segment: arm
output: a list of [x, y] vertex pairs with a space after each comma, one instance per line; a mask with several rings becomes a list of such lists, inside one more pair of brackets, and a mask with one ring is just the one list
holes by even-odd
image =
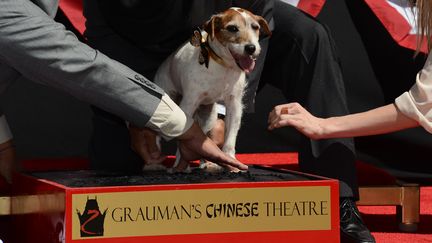
[[270, 113], [268, 121], [270, 130], [280, 127], [287, 126], [293, 126], [305, 135], [314, 139], [363, 136], [387, 133], [421, 125], [428, 132], [432, 133], [432, 55], [429, 55], [424, 67], [418, 74], [415, 83], [410, 90], [404, 93], [396, 99], [394, 103], [364, 112], [338, 117], [333, 117], [324, 119], [313, 116], [300, 105], [296, 103], [293, 103], [277, 106]]
[[269, 130], [286, 126], [292, 126], [305, 135], [314, 139], [322, 139], [340, 137], [350, 137], [363, 136], [387, 133], [413, 127], [419, 126], [417, 121], [406, 116], [393, 104], [388, 105], [364, 112], [337, 117], [323, 118], [319, 118], [312, 115], [297, 103], [291, 103], [277, 106], [273, 109], [269, 116]]
[[[73, 96], [119, 116], [140, 128], [155, 125], [151, 121], [164, 93], [161, 89], [134, 71], [82, 43], [70, 32], [65, 30], [61, 24], [55, 22], [39, 8], [29, 1], [17, 2], [13, 0], [1, 0], [0, 5], [0, 55], [0, 62], [12, 67], [30, 80], [67, 92]], [[248, 168], [236, 160], [227, 156], [198, 129], [189, 122], [172, 119], [158, 130], [164, 135], [178, 137], [181, 141], [186, 158], [193, 158], [198, 155], [214, 160], [222, 164], [232, 164], [238, 168], [243, 169]], [[178, 109], [177, 105], [170, 108]]]
[[70, 32], [65, 30], [61, 24], [57, 23], [30, 1], [25, 1], [21, 4], [11, 0], [0, 1], [0, 58], [0, 62], [13, 68], [30, 80], [64, 91], [79, 99], [108, 111], [114, 113], [140, 127], [144, 127], [159, 103], [163, 92], [160, 88], [152, 84], [143, 77], [132, 70], [82, 43]]

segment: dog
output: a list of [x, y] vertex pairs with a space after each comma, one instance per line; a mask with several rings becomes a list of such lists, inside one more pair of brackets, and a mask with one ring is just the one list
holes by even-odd
[[[255, 15], [244, 9], [234, 7], [215, 15], [203, 25], [203, 30], [199, 29], [195, 31], [190, 41], [184, 44], [161, 64], [155, 76], [155, 83], [163, 89], [176, 102], [185, 113], [197, 121], [204, 133], [208, 133], [213, 127], [217, 118], [216, 103], [222, 101], [226, 107], [225, 126], [226, 137], [222, 150], [234, 158], [237, 133], [240, 127], [243, 107], [242, 99], [246, 82], [246, 75], [254, 69], [256, 59], [260, 53], [261, 49], [259, 42], [260, 34], [272, 35], [269, 26], [263, 17]], [[174, 168], [190, 168], [186, 165], [179, 165], [180, 157], [179, 151], [177, 151]], [[207, 164], [211, 167], [220, 168], [215, 164]]]

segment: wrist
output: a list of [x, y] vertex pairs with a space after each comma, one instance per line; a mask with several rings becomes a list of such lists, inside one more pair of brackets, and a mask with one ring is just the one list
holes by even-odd
[[146, 126], [147, 127], [157, 132], [166, 140], [170, 140], [173, 138], [179, 137], [191, 128], [193, 121], [193, 119], [185, 114], [180, 108], [180, 107], [173, 102], [166, 93], [162, 98], [160, 103], [153, 115], [150, 119]]
[[339, 128], [338, 123], [338, 118], [336, 117], [331, 117], [329, 118], [321, 118], [320, 125], [320, 132], [318, 136], [323, 139], [329, 138], [333, 138], [338, 132]]

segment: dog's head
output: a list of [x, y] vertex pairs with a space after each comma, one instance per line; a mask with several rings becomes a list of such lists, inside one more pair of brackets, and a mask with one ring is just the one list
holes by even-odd
[[211, 41], [216, 40], [223, 46], [228, 49], [233, 59], [237, 63], [238, 67], [247, 73], [251, 72], [255, 66], [255, 61], [261, 50], [258, 40], [259, 41], [260, 34], [271, 35], [271, 32], [267, 22], [263, 17], [255, 15], [245, 9], [237, 8], [231, 8], [217, 15], [215, 15], [205, 24], [204, 29], [208, 34]]

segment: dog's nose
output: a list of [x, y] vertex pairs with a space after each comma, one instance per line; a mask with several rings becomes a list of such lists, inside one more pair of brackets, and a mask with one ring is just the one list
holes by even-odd
[[254, 54], [256, 50], [256, 46], [253, 44], [249, 44], [245, 45], [245, 52], [250, 55]]

